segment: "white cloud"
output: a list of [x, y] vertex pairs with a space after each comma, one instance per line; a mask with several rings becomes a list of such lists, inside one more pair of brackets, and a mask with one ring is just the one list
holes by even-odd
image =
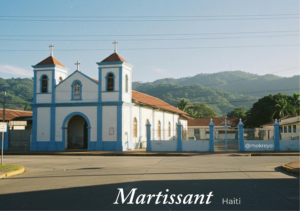
[[0, 72], [2, 73], [6, 73], [14, 75], [22, 76], [33, 77], [33, 75], [32, 71], [31, 71], [21, 68], [10, 65], [0, 65]]

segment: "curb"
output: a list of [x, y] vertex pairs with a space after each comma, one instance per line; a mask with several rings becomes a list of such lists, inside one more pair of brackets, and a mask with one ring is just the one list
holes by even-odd
[[21, 174], [25, 171], [25, 168], [23, 167], [24, 166], [16, 165], [17, 166], [21, 167], [17, 170], [11, 171], [6, 173], [0, 174], [0, 179], [3, 178], [5, 178]]
[[293, 168], [289, 167], [286, 165], [282, 165], [282, 167], [281, 168], [286, 171], [294, 173], [298, 175], [299, 175], [299, 171]]
[[300, 156], [300, 153], [251, 153], [251, 156]]

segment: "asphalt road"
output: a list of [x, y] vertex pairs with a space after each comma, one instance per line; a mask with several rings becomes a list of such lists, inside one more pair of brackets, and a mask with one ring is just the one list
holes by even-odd
[[[0, 210], [52, 210], [56, 209], [63, 210], [198, 210], [299, 210], [299, 177], [295, 175], [282, 171], [278, 167], [282, 165], [299, 159], [299, 157], [276, 156], [256, 157], [242, 157], [234, 156], [222, 157], [218, 156], [170, 157], [123, 157], [115, 156], [111, 157], [91, 156], [5, 156], [5, 163], [19, 164], [26, 167], [26, 172], [21, 175], [0, 180]], [[135, 204], [143, 201], [143, 194], [159, 194], [160, 191], [164, 195], [169, 194], [164, 205], [164, 196], [159, 199], [160, 203], [155, 205], [155, 199], [148, 204], [146, 195], [145, 204]], [[118, 204], [114, 204], [119, 193], [118, 188], [123, 188], [125, 198], [132, 189], [137, 188], [133, 200], [133, 204], [128, 204], [130, 195], [123, 205], [119, 194]], [[188, 204], [189, 194], [204, 194], [204, 204]], [[187, 204], [169, 204], [172, 193], [176, 197], [180, 194], [186, 198]], [[239, 199], [242, 204], [222, 204], [222, 199]], [[209, 192], [213, 192], [208, 204], [206, 204]]]

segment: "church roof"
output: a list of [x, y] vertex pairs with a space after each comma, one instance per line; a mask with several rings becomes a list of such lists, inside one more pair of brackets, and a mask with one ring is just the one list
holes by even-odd
[[115, 62], [119, 61], [128, 62], [126, 60], [122, 58], [119, 54], [115, 53], [112, 54], [100, 62]]
[[169, 104], [160, 99], [143, 93], [132, 90], [132, 99], [140, 103], [155, 107], [160, 108], [164, 109], [162, 110], [167, 110], [173, 112], [175, 112], [181, 114], [186, 117], [188, 117], [188, 114]]
[[49, 56], [49, 57], [38, 63], [37, 65], [58, 65], [64, 67], [66, 67], [55, 58], [53, 56]]

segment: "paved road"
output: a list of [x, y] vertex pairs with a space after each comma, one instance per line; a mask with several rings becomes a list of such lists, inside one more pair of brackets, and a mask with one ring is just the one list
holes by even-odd
[[[168, 157], [122, 157], [116, 156], [112, 157], [88, 156], [6, 156], [5, 163], [17, 163], [25, 166], [27, 170], [24, 174], [14, 177], [0, 180], [0, 210], [12, 209], [33, 210], [52, 210], [56, 209], [65, 210], [69, 209], [100, 210], [223, 210], [299, 210], [299, 177], [282, 171], [277, 168], [283, 164], [299, 159], [298, 157], [273, 156], [261, 157], [243, 157], [233, 156], [222, 157], [218, 156]], [[204, 200], [208, 199], [207, 194], [212, 191], [213, 196], [210, 198], [211, 204], [163, 204], [164, 197], [160, 198], [161, 204], [156, 204], [151, 199], [150, 204], [136, 204], [136, 198], [141, 194], [157, 194], [161, 191], [163, 195], [168, 195], [167, 201], [171, 202], [170, 198], [171, 194], [180, 194], [184, 197], [188, 194], [205, 194]], [[123, 188], [125, 197], [133, 188], [137, 188], [134, 198], [134, 204], [128, 204], [122, 205], [119, 197], [118, 204], [113, 204], [118, 195], [118, 188]], [[223, 199], [241, 199], [241, 205], [226, 205], [221, 203]], [[142, 199], [142, 195], [138, 201]]]

